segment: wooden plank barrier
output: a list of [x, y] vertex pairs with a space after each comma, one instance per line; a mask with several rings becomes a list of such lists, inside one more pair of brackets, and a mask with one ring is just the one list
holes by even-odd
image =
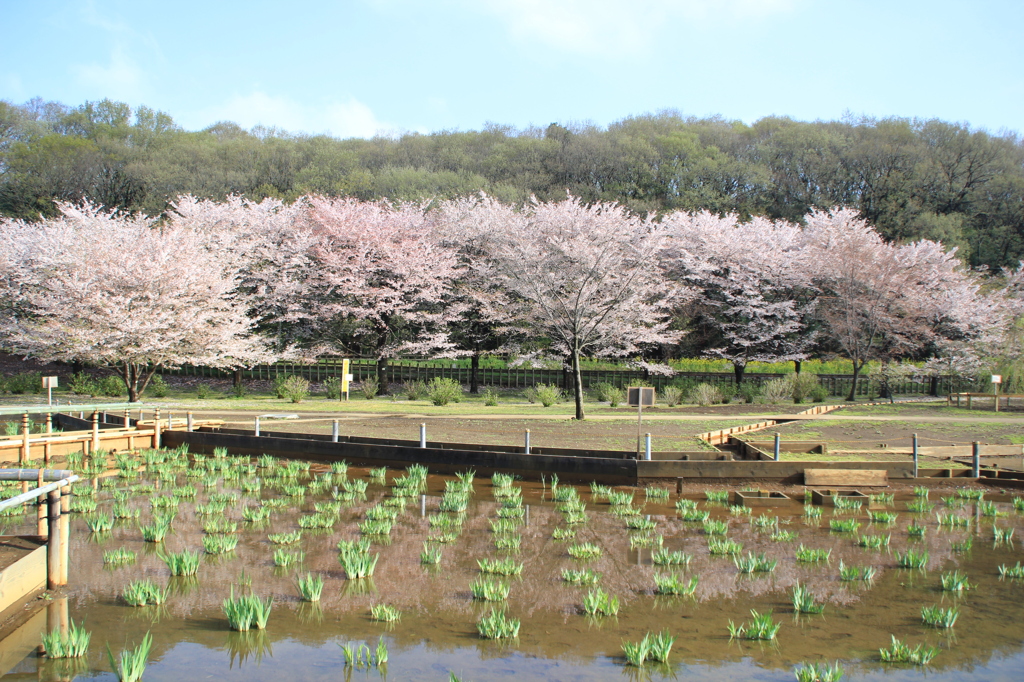
[[805, 485], [809, 486], [876, 487], [888, 487], [888, 470], [854, 469], [804, 469]]

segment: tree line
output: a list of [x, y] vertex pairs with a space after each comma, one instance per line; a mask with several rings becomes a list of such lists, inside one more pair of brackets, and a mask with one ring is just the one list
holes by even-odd
[[1024, 267], [986, 276], [962, 264], [955, 250], [933, 240], [893, 243], [852, 208], [814, 209], [795, 221], [699, 211], [639, 215], [617, 202], [588, 202], [579, 197], [511, 203], [483, 194], [440, 201], [413, 202], [307, 195], [290, 202], [230, 196], [222, 201], [182, 195], [157, 217], [87, 204], [57, 203], [58, 216], [40, 220], [0, 219], [0, 347], [45, 361], [77, 362], [112, 368], [122, 379], [135, 402], [156, 370], [188, 364], [235, 368], [281, 359], [341, 354], [375, 357], [381, 388], [390, 358], [472, 356], [475, 365], [483, 353], [501, 353], [523, 363], [556, 357], [571, 374], [577, 418], [584, 419], [581, 357], [625, 357], [647, 372], [672, 373], [663, 360], [685, 354], [686, 345], [733, 363], [738, 384], [749, 361], [797, 361], [814, 356], [839, 354], [853, 361], [852, 400], [858, 376], [868, 361], [929, 360], [924, 372], [976, 374], [993, 358], [1018, 359]]
[[605, 127], [577, 124], [518, 129], [491, 123], [478, 131], [446, 131], [353, 139], [297, 134], [263, 126], [248, 130], [224, 121], [200, 131], [185, 131], [166, 113], [107, 100], [72, 106], [35, 99], [21, 105], [0, 101], [0, 215], [31, 219], [59, 214], [54, 201], [87, 202], [158, 216], [181, 194], [220, 201], [231, 195], [292, 201], [307, 194], [365, 200], [441, 201], [482, 192], [520, 207], [532, 197], [551, 202], [570, 194], [588, 203], [613, 201], [635, 214], [702, 211], [798, 222], [813, 209], [842, 205], [855, 209], [889, 241], [908, 242], [923, 238], [958, 247], [960, 255], [970, 266], [1013, 267], [1024, 255], [1024, 144], [1015, 132], [992, 133], [941, 120], [850, 118], [839, 121], [804, 122], [769, 116], [749, 125], [719, 117], [693, 118], [670, 112], [630, 117]]

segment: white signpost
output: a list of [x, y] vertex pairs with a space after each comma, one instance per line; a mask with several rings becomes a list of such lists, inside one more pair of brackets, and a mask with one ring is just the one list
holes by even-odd
[[640, 458], [641, 447], [642, 415], [643, 406], [653, 406], [655, 402], [655, 389], [650, 387], [627, 387], [627, 404], [630, 406], [638, 406], [637, 453], [637, 457]]
[[999, 410], [999, 388], [1002, 381], [1001, 375], [991, 375], [991, 381], [993, 384], [993, 390], [995, 406], [995, 411], [998, 412]]
[[48, 405], [52, 406], [52, 389], [58, 387], [58, 376], [50, 376], [48, 377], [42, 377], [42, 387], [47, 389], [48, 401]]

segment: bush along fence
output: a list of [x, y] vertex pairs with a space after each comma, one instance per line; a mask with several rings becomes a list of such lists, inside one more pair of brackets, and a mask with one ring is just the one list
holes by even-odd
[[[236, 371], [199, 366], [185, 365], [175, 370], [163, 370], [163, 374], [194, 377], [269, 380], [290, 375], [300, 376], [316, 382], [341, 375], [342, 358], [322, 358], [314, 363], [283, 362], [259, 365]], [[581, 370], [583, 388], [589, 388], [603, 382], [622, 388], [640, 383], [651, 385], [660, 390], [669, 385], [693, 386], [702, 382], [722, 387], [736, 385], [733, 372], [679, 372], [671, 376], [649, 374], [639, 370]], [[572, 387], [572, 374], [568, 370], [520, 368], [476, 368], [478, 385], [502, 388], [525, 388], [540, 384], [554, 384], [566, 390]], [[385, 374], [389, 384], [398, 384], [413, 381], [428, 381], [436, 377], [449, 378], [467, 385], [471, 383], [473, 369], [439, 361], [390, 361]], [[928, 394], [934, 389], [931, 377], [911, 377], [889, 384], [893, 394]], [[817, 374], [819, 381], [831, 395], [846, 395], [854, 377], [845, 374]], [[941, 376], [936, 383], [937, 393], [943, 395], [965, 390], [973, 383], [968, 380], [950, 376]], [[376, 361], [372, 359], [353, 359], [349, 370], [357, 382], [376, 375]], [[745, 373], [744, 383], [759, 385], [774, 379], [785, 378], [789, 374], [761, 373]], [[857, 395], [865, 396], [878, 395], [878, 384], [862, 374], [858, 381]]]

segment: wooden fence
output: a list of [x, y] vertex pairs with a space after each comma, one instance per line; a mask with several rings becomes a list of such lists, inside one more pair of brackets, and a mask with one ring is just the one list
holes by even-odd
[[[582, 370], [581, 375], [583, 387], [588, 388], [602, 382], [623, 387], [643, 382], [661, 389], [668, 385], [707, 383], [722, 386], [735, 384], [734, 374], [730, 372], [680, 372], [670, 377], [645, 373], [639, 370]], [[572, 384], [572, 373], [563, 369], [477, 368], [478, 385], [502, 388], [525, 388], [539, 384], [554, 384], [568, 390]], [[466, 386], [471, 382], [472, 368], [454, 365], [450, 362], [408, 361], [395, 360], [389, 363], [385, 374], [389, 384], [398, 384], [411, 381], [428, 381], [436, 377], [451, 378]], [[313, 363], [282, 362], [256, 366], [241, 370], [242, 379], [269, 380], [290, 375], [301, 376], [316, 382], [341, 375], [342, 359], [329, 357]], [[164, 370], [165, 374], [183, 376], [215, 378], [232, 378], [235, 372], [215, 368], [185, 365], [175, 370]], [[912, 377], [900, 381], [890, 387], [894, 394], [928, 394], [931, 389], [931, 377]], [[852, 375], [834, 374], [818, 374], [819, 380], [832, 396], [848, 394], [852, 381]], [[353, 359], [350, 371], [356, 381], [376, 375], [376, 362], [372, 359]], [[971, 382], [943, 375], [938, 382], [938, 394], [962, 391]], [[858, 383], [858, 396], [878, 395], [878, 385], [863, 374]], [[746, 373], [743, 381], [758, 384], [788, 376], [784, 374]]]

